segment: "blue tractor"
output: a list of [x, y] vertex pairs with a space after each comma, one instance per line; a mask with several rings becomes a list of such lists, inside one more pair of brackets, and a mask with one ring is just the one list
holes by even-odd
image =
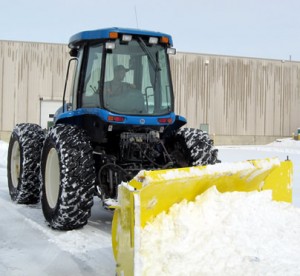
[[71, 37], [69, 44], [71, 58], [69, 62], [66, 83], [72, 81], [72, 91], [68, 101], [64, 92], [63, 105], [54, 116], [54, 126], [45, 132], [39, 125], [26, 123], [16, 125], [11, 136], [8, 154], [8, 181], [10, 196], [15, 203], [26, 204], [36, 203], [41, 199], [43, 212], [47, 222], [52, 228], [66, 230], [75, 229], [86, 224], [90, 215], [94, 195], [98, 195], [105, 206], [110, 207], [117, 198], [117, 187], [121, 182], [130, 180], [141, 170], [167, 169], [200, 165], [213, 164], [217, 162], [217, 151], [207, 133], [197, 129], [182, 128], [186, 123], [185, 118], [174, 114], [174, 96], [170, 70], [169, 55], [175, 53], [170, 35], [162, 33], [136, 29], [114, 28], [80, 32]]

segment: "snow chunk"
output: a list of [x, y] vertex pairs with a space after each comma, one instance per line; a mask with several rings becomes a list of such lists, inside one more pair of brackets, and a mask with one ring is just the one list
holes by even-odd
[[[300, 254], [300, 210], [289, 204], [272, 201], [271, 191], [257, 192], [241, 192], [219, 193], [216, 188], [212, 187], [192, 202], [183, 201], [172, 206], [168, 213], [164, 212], [157, 216], [151, 224], [147, 224], [141, 232], [140, 260], [142, 265], [142, 275], [242, 275], [246, 272], [250, 275], [264, 275], [276, 271], [277, 275], [291, 275], [300, 270], [299, 258]], [[292, 244], [288, 242], [292, 240], [296, 242]]]
[[121, 185], [125, 187], [130, 191], [134, 191], [134, 188], [127, 183], [129, 182], [121, 182], [120, 186]]

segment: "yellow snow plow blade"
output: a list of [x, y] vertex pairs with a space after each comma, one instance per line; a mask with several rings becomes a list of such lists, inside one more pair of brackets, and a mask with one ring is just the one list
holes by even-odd
[[213, 165], [194, 167], [175, 169], [151, 171], [142, 171], [132, 180], [128, 183], [124, 183], [119, 186], [118, 199], [119, 206], [117, 206], [114, 215], [112, 229], [112, 242], [114, 254], [117, 263], [116, 268], [117, 275], [141, 275], [141, 265], [139, 261], [140, 235], [140, 231], [147, 223], [152, 221], [158, 214], [169, 209], [173, 204], [178, 203], [185, 199], [191, 201], [210, 187], [215, 186], [221, 192], [241, 191], [248, 192], [253, 191], [272, 190], [273, 200], [291, 202], [292, 200], [291, 178], [293, 167], [291, 161], [280, 162], [277, 158], [270, 159], [254, 160], [235, 163], [224, 163]]

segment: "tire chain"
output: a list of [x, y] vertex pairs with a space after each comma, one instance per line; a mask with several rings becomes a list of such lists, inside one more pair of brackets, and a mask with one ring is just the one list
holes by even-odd
[[22, 156], [21, 160], [23, 160], [21, 165], [22, 167], [19, 182], [18, 188], [13, 192], [11, 190], [11, 196], [17, 203], [22, 204], [34, 204], [39, 202], [40, 198], [41, 183], [40, 178], [40, 170], [41, 152], [43, 144], [45, 138], [45, 134], [40, 126], [36, 124], [30, 124], [25, 123], [21, 124], [17, 124], [14, 129], [12, 135], [16, 135], [18, 137], [20, 149]]
[[186, 146], [190, 153], [190, 158], [191, 156], [193, 166], [201, 165], [214, 164], [218, 162], [217, 157], [218, 150], [213, 148], [213, 140], [209, 138], [208, 134], [199, 129], [189, 128], [181, 128], [177, 133], [177, 135], [183, 136], [185, 140]]
[[60, 205], [57, 213], [53, 219], [49, 224], [53, 229], [68, 230], [75, 229], [81, 227], [87, 223], [93, 203], [95, 176], [94, 160], [92, 154], [93, 151], [88, 138], [84, 131], [76, 127], [69, 125], [57, 125], [50, 130], [49, 135], [58, 147], [57, 149], [60, 157], [61, 177], [61, 186], [62, 192], [60, 200]]

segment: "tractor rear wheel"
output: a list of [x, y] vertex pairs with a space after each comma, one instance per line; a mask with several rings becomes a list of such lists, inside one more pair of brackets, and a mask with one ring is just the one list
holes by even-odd
[[179, 167], [183, 167], [203, 165], [214, 164], [220, 162], [217, 158], [218, 150], [214, 148], [213, 140], [209, 138], [209, 135], [201, 130], [192, 128], [182, 128], [176, 133], [175, 138], [174, 149], [173, 154]]
[[93, 202], [95, 178], [95, 172], [93, 155], [93, 151], [88, 137], [83, 130], [71, 125], [57, 125], [50, 129], [49, 133], [46, 137], [42, 154], [42, 166], [41, 170], [42, 176], [42, 207], [45, 218], [51, 228], [62, 230], [72, 230], [84, 226], [87, 222], [90, 215]]
[[40, 160], [41, 152], [45, 135], [42, 129], [39, 125], [25, 123], [16, 125], [12, 132], [9, 144], [8, 153], [7, 172], [9, 192], [12, 200], [20, 204], [34, 204], [40, 201]]

